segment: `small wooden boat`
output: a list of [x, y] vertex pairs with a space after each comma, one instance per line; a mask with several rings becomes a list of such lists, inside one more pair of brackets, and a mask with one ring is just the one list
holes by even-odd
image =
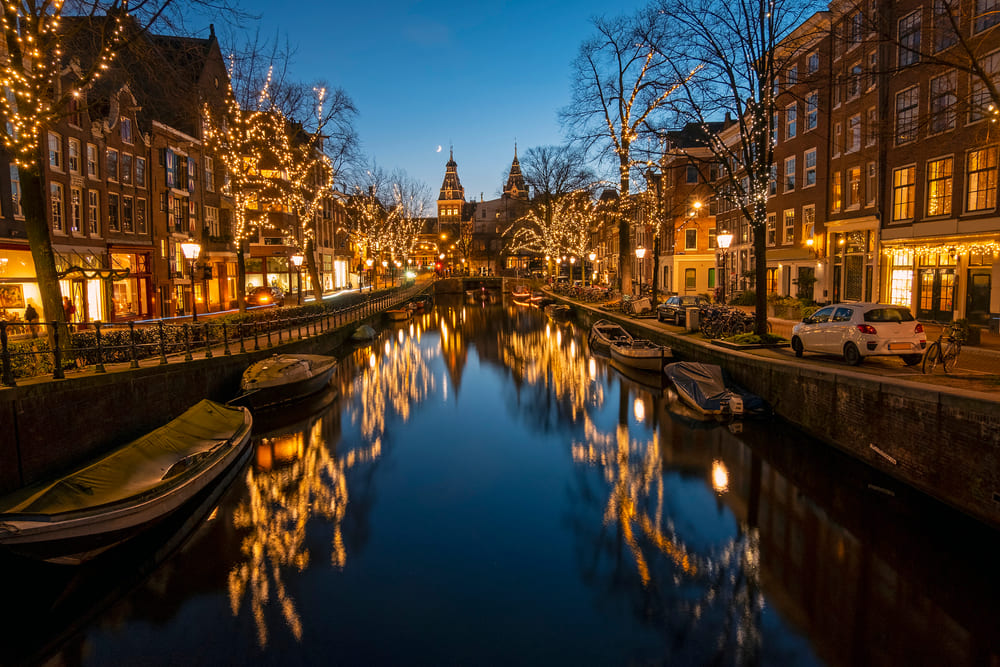
[[552, 297], [540, 291], [534, 291], [528, 301], [533, 305], [539, 307], [543, 307], [555, 301]]
[[591, 328], [588, 340], [592, 350], [609, 353], [611, 343], [620, 341], [629, 342], [634, 340], [632, 335], [621, 326], [609, 320], [603, 319], [594, 323]]
[[356, 342], [371, 342], [376, 336], [376, 332], [370, 325], [361, 325], [351, 334], [351, 339]]
[[549, 304], [544, 307], [544, 312], [551, 318], [558, 321], [567, 321], [572, 315], [572, 308], [565, 304], [556, 304]]
[[531, 296], [531, 291], [526, 288], [516, 288], [511, 291], [511, 296], [514, 301], [521, 302], [526, 302], [530, 300]]
[[387, 309], [385, 312], [386, 317], [391, 321], [405, 321], [409, 319], [410, 315], [410, 310], [406, 307], [400, 307], [402, 308]]
[[246, 408], [231, 407], [203, 399], [174, 420], [59, 479], [32, 486], [0, 499], [0, 545], [22, 555], [62, 564], [79, 564], [137, 536], [188, 505], [188, 501], [204, 503], [206, 493], [221, 496], [249, 458], [252, 417]]
[[669, 363], [664, 369], [664, 373], [673, 384], [679, 398], [704, 418], [720, 417], [765, 416], [771, 414], [771, 408], [763, 399], [747, 391], [729, 380], [718, 365], [688, 362]]
[[337, 367], [337, 359], [324, 355], [292, 354], [277, 354], [252, 364], [244, 373], [241, 382], [242, 394], [233, 401], [257, 409], [273, 406], [309, 396], [325, 388]]
[[644, 339], [634, 339], [630, 341], [615, 341], [609, 345], [611, 357], [618, 362], [639, 370], [661, 372], [666, 361], [672, 357], [671, 349]]

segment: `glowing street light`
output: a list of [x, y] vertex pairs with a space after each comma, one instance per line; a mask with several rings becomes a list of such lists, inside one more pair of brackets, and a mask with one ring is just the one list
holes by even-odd
[[304, 256], [298, 251], [292, 255], [290, 259], [296, 270], [297, 284], [297, 304], [301, 306], [302, 302], [301, 267], [304, 260]]
[[195, 290], [195, 281], [194, 270], [195, 262], [199, 257], [201, 250], [201, 244], [190, 237], [180, 244], [183, 256], [190, 262], [190, 273], [192, 306], [192, 321], [197, 322], [197, 312]]
[[721, 296], [721, 302], [726, 303], [726, 282], [727, 278], [726, 274], [727, 270], [726, 259], [727, 250], [730, 246], [733, 239], [733, 234], [725, 231], [717, 236], [716, 241], [719, 247], [722, 251], [721, 281], [722, 285]]
[[635, 250], [635, 255], [638, 261], [639, 285], [639, 289], [638, 293], [641, 297], [642, 291], [642, 261], [646, 253], [646, 249], [640, 245]]

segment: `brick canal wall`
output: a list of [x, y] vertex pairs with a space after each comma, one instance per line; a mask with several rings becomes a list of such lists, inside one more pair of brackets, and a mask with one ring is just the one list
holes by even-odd
[[[642, 324], [638, 319], [617, 319], [632, 332], [672, 347], [680, 359], [721, 365], [740, 384], [769, 401], [783, 418], [797, 425], [810, 434], [909, 485], [987, 523], [1000, 527], [1000, 396], [928, 385], [847, 370], [828, 371], [794, 361], [761, 357], [713, 345]], [[598, 311], [589, 311], [587, 324], [609, 315]]]
[[278, 351], [328, 354], [344, 343], [358, 326], [371, 320], [363, 320], [338, 329], [269, 349], [226, 356], [218, 353], [212, 358], [197, 358], [188, 362], [144, 366], [138, 369], [111, 370], [107, 373], [70, 374], [65, 380], [36, 380], [0, 390], [0, 494], [53, 476], [93, 458], [112, 447], [136, 438], [176, 417], [202, 397], [225, 403], [238, 395], [241, 375], [249, 365]]

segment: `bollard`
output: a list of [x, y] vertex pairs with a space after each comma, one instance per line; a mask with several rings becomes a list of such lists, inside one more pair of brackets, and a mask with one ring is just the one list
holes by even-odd
[[8, 345], [7, 322], [0, 320], [0, 358], [2, 358], [2, 375], [0, 375], [3, 384], [7, 386], [16, 386], [16, 382], [13, 373]]
[[224, 346], [224, 356], [231, 356], [231, 353], [229, 349], [227, 327], [225, 321], [222, 325], [222, 330]]
[[253, 323], [254, 343], [254, 350], [257, 351], [261, 350], [258, 339], [259, 328], [259, 324], [255, 322]]
[[183, 326], [184, 337], [185, 351], [184, 361], [191, 361], [193, 358], [191, 352], [191, 341], [189, 325], [185, 323]]
[[130, 368], [135, 369], [139, 368], [139, 363], [137, 358], [135, 338], [135, 333], [134, 322], [131, 321], [127, 324], [129, 325], [130, 341], [130, 353], [131, 359]]
[[[273, 347], [272, 341], [271, 338], [271, 328], [270, 323], [268, 323], [267, 332], [267, 348], [269, 348]], [[279, 343], [280, 341], [280, 330], [279, 332]]]
[[245, 323], [241, 322], [237, 325], [238, 327], [238, 331], [240, 343], [240, 354], [246, 353], [245, 342], [245, 336], [246, 338], [245, 329]]
[[207, 322], [203, 326], [205, 345], [205, 358], [212, 358], [213, 355], [211, 349], [210, 326]]
[[159, 365], [163, 365], [167, 364], [164, 326], [162, 320], [158, 322], [160, 357]]
[[53, 344], [54, 342], [53, 359], [54, 366], [53, 375], [53, 379], [64, 379], [65, 376], [62, 365], [62, 352], [59, 340], [59, 327], [57, 322], [51, 322], [50, 325], [53, 332]]
[[101, 324], [98, 320], [94, 322], [95, 331], [97, 360], [94, 369], [96, 373], [105, 373], [106, 371], [103, 364], [103, 352], [101, 334]]

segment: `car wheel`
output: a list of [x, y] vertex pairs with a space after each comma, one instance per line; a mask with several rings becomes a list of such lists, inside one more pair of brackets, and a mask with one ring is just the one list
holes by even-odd
[[794, 352], [796, 357], [800, 358], [803, 356], [804, 350], [803, 344], [800, 338], [796, 336], [791, 340], [791, 346]]
[[847, 363], [852, 366], [856, 366], [862, 361], [862, 357], [856, 345], [850, 342], [844, 345], [843, 354], [844, 358]]
[[914, 366], [920, 363], [923, 359], [923, 355], [919, 354], [910, 354], [908, 355], [902, 355], [902, 360], [906, 366]]

